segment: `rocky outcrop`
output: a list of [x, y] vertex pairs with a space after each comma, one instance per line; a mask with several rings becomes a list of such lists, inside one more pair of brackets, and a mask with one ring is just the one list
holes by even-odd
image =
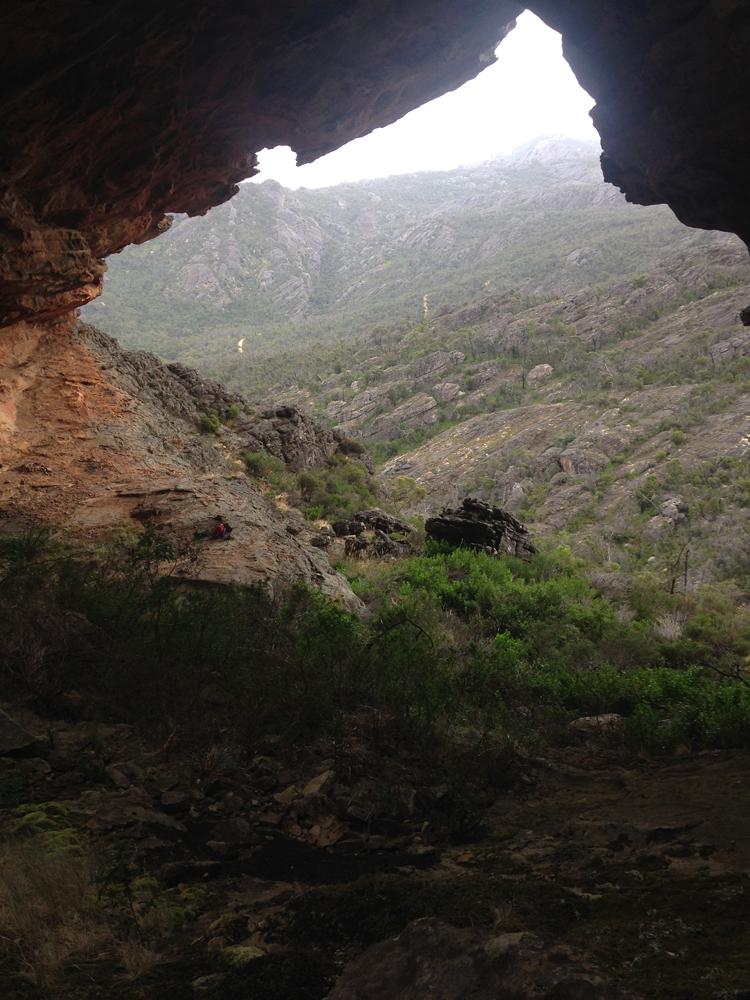
[[567, 449], [560, 455], [559, 461], [564, 472], [574, 475], [586, 475], [600, 471], [609, 464], [609, 457], [597, 448], [583, 448], [579, 447]]
[[672, 530], [677, 526], [686, 523], [689, 510], [689, 505], [681, 494], [665, 495], [658, 507], [659, 514], [651, 517], [643, 528], [643, 539], [647, 541], [662, 541], [667, 538]]
[[387, 399], [390, 385], [384, 385], [367, 388], [353, 397], [348, 403], [340, 400], [333, 400], [326, 409], [325, 414], [328, 419], [337, 420], [342, 431], [353, 426], [359, 426], [371, 419], [377, 414]]
[[231, 435], [237, 448], [249, 452], [265, 451], [282, 461], [294, 472], [320, 465], [335, 452], [360, 456], [367, 462], [363, 446], [347, 436], [344, 430], [328, 431], [307, 413], [294, 406], [283, 406], [265, 410], [257, 414], [244, 397], [227, 389], [222, 383], [203, 377], [195, 370], [178, 363], [165, 364], [156, 356], [146, 352], [122, 351], [114, 340], [93, 327], [83, 325], [78, 329], [85, 329], [88, 340], [109, 356], [103, 367], [117, 386], [142, 402], [164, 408], [171, 415], [200, 427], [201, 416], [212, 414], [226, 421], [233, 407], [236, 412], [225, 432]]
[[362, 522], [373, 529], [381, 531], [385, 533], [392, 533], [408, 535], [416, 530], [413, 525], [383, 511], [378, 509], [360, 511], [353, 516], [355, 521]]
[[363, 432], [364, 439], [370, 441], [388, 441], [400, 437], [405, 431], [435, 424], [440, 420], [440, 414], [438, 404], [433, 396], [423, 392], [418, 392], [389, 413], [378, 416], [372, 422]]
[[[249, 483], [243, 473], [231, 478], [221, 476], [192, 479], [161, 480], [139, 479], [98, 490], [70, 511], [69, 519], [73, 528], [89, 532], [130, 524], [134, 526], [149, 523], [190, 549], [187, 556], [168, 569], [174, 578], [191, 584], [251, 584], [269, 581], [273, 589], [287, 581], [302, 580], [331, 597], [339, 599], [352, 611], [361, 611], [361, 604], [351, 591], [345, 577], [333, 570], [325, 553], [313, 544], [314, 536], [300, 525], [301, 518], [284, 514]], [[211, 539], [210, 532], [220, 518], [231, 525], [232, 532], [223, 540]], [[302, 528], [296, 535], [286, 530], [289, 525]]]
[[240, 433], [245, 448], [249, 451], [265, 451], [280, 459], [294, 472], [321, 465], [339, 449], [340, 442], [349, 440], [340, 432], [336, 435], [326, 430], [315, 420], [295, 407], [288, 406], [261, 412], [261, 421], [242, 421]]
[[[251, 441], [266, 442], [293, 466], [337, 449], [340, 443], [307, 417], [288, 410], [256, 419], [246, 413], [219, 427], [219, 433], [201, 433], [198, 424], [204, 406], [248, 405], [223, 387], [176, 366], [167, 366], [150, 354], [122, 351], [117, 343], [91, 326], [79, 323], [71, 335], [58, 336], [38, 326], [18, 326], [0, 345], [0, 514], [11, 531], [39, 522], [68, 523], [73, 532], [88, 538], [119, 525], [136, 529], [148, 521], [192, 547], [192, 556], [174, 569], [186, 581], [221, 584], [302, 579], [357, 611], [362, 607], [343, 576], [332, 569], [325, 554], [309, 544], [310, 534], [297, 511], [281, 511], [254, 486], [235, 462]], [[210, 541], [206, 534], [219, 515], [234, 528], [227, 541]]]
[[659, 505], [659, 510], [662, 516], [670, 519], [672, 524], [683, 523], [686, 521], [689, 510], [689, 505], [681, 494], [673, 494], [665, 497]]
[[464, 395], [458, 383], [452, 382], [440, 383], [433, 388], [432, 392], [434, 397], [442, 403], [448, 403], [455, 402], [460, 396]]
[[365, 523], [357, 519], [347, 520], [342, 520], [335, 521], [331, 526], [334, 533], [337, 537], [358, 536], [362, 534], [365, 529]]
[[459, 509], [444, 509], [439, 516], [428, 518], [424, 525], [428, 537], [453, 544], [482, 550], [495, 556], [502, 553], [526, 560], [530, 559], [536, 552], [527, 528], [506, 511], [480, 500], [466, 497]]
[[375, 529], [373, 537], [355, 536], [345, 537], [345, 555], [357, 558], [371, 558], [384, 559], [405, 558], [413, 555], [414, 551], [408, 541], [403, 539], [392, 539], [383, 531]]
[[496, 1000], [507, 997], [516, 1000], [581, 1000], [595, 997], [599, 1000], [627, 1000], [626, 994], [606, 982], [589, 958], [572, 947], [547, 944], [533, 934], [522, 932], [493, 935], [475, 928], [458, 929], [431, 916], [412, 922], [397, 936], [373, 946], [345, 969], [340, 983], [328, 996], [328, 1000], [421, 1000], [427, 997], [443, 1000]]
[[409, 366], [411, 374], [417, 385], [427, 386], [433, 384], [437, 379], [442, 378], [444, 374], [465, 360], [465, 355], [459, 351], [450, 352], [435, 352], [425, 355]]
[[747, 356], [750, 352], [750, 339], [747, 334], [743, 332], [727, 339], [719, 342], [709, 347], [708, 352], [714, 366], [718, 367], [730, 363], [739, 357]]
[[526, 375], [526, 380], [527, 384], [534, 385], [547, 379], [553, 374], [554, 370], [552, 366], [545, 363], [533, 367]]

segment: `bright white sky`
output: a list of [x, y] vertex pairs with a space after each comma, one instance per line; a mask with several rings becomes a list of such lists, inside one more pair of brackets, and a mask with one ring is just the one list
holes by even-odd
[[286, 146], [259, 153], [260, 173], [253, 179], [259, 182], [271, 178], [290, 188], [316, 188], [349, 181], [427, 170], [446, 170], [503, 155], [541, 135], [559, 134], [578, 139], [599, 140], [588, 113], [594, 102], [580, 86], [562, 55], [560, 35], [527, 10], [518, 18], [518, 25], [497, 49], [498, 61], [464, 86], [411, 112], [397, 122], [354, 141], [308, 165], [296, 168], [294, 153]]

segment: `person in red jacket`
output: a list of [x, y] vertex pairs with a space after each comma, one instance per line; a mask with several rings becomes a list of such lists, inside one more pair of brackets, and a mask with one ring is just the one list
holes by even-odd
[[209, 533], [209, 537], [213, 540], [226, 540], [233, 529], [231, 527], [220, 514], [216, 518], [217, 523], [211, 530]]

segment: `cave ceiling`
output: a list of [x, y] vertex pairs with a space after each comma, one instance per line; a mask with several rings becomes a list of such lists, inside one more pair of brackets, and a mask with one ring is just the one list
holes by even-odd
[[[99, 293], [106, 255], [155, 237], [169, 225], [168, 212], [202, 213], [232, 196], [239, 181], [253, 174], [257, 149], [289, 144], [306, 163], [458, 86], [481, 71], [523, 7], [508, 0], [216, 0], [21, 0], [0, 10], [0, 324], [60, 318]], [[604, 176], [637, 204], [668, 204], [686, 225], [731, 231], [750, 241], [750, 200], [746, 182], [750, 131], [750, 0], [533, 0], [528, 7], [563, 35], [564, 52], [579, 81], [597, 102], [591, 115], [602, 139]]]

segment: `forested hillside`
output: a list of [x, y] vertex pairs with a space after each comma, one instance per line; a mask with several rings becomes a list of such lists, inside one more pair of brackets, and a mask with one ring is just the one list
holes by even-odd
[[558, 139], [535, 142], [507, 158], [443, 173], [425, 173], [291, 192], [273, 181], [244, 184], [235, 199], [199, 218], [176, 217], [171, 230], [158, 240], [110, 258], [103, 296], [84, 310], [84, 317], [119, 338], [126, 347], [152, 350], [164, 358], [210, 368], [219, 358], [238, 353], [237, 342], [244, 338], [244, 356], [351, 336], [379, 324], [391, 324], [432, 314], [446, 306], [513, 289], [525, 295], [554, 296], [649, 268], [665, 251], [705, 240], [707, 235], [683, 228], [666, 207], [645, 209], [628, 205], [616, 189], [602, 182], [596, 146]]

